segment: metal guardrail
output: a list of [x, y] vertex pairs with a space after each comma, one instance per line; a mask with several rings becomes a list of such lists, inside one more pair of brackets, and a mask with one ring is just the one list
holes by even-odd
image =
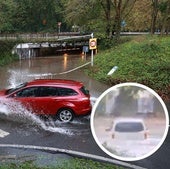
[[[79, 36], [80, 37], [84, 37], [89, 36], [90, 38], [90, 35], [83, 35], [79, 32], [62, 32], [58, 33], [17, 33], [13, 34], [7, 33], [6, 34], [0, 33], [0, 40], [15, 40], [19, 39], [24, 40], [35, 40], [39, 39], [46, 40], [54, 40], [52, 39], [57, 40], [55, 39], [59, 40], [63, 40], [68, 38], [75, 37], [75, 38]], [[132, 36], [136, 35], [134, 36], [141, 35], [147, 35], [151, 33], [149, 32], [121, 32], [120, 35], [123, 36]], [[155, 32], [156, 35], [158, 35], [161, 33], [159, 32]]]
[[14, 34], [0, 34], [0, 39], [3, 40], [9, 39], [13, 40], [22, 39], [26, 40], [35, 39], [58, 39], [66, 37], [79, 36], [80, 36], [80, 32], [63, 32], [59, 33], [22, 33], [18, 34], [20, 33]]

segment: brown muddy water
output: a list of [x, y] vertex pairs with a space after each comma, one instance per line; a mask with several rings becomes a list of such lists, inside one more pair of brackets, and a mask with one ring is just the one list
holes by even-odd
[[90, 90], [90, 93], [92, 97], [98, 97], [102, 92], [106, 90], [109, 86], [105, 85], [90, 78], [84, 73], [83, 69], [79, 69], [65, 74], [60, 75], [60, 73], [68, 71], [73, 69], [81, 65], [82, 65], [85, 60], [84, 56], [80, 55], [62, 55], [62, 56], [40, 57], [29, 59], [21, 60], [0, 68], [0, 89], [11, 87], [15, 86], [23, 82], [29, 81], [34, 79], [37, 78], [53, 78], [66, 79], [70, 79], [80, 81], [84, 83], [86, 87]]
[[[108, 86], [94, 80], [88, 77], [84, 72], [83, 68], [67, 73], [61, 75], [61, 73], [72, 70], [85, 63], [85, 61], [89, 62], [88, 57], [86, 61], [84, 56], [78, 55], [63, 55], [61, 56], [39, 57], [30, 59], [26, 59], [18, 61], [6, 66], [0, 68], [0, 90], [6, 88], [14, 87], [24, 82], [39, 78], [47, 78], [64, 79], [68, 79], [75, 80], [83, 82], [86, 87], [90, 92], [92, 98], [96, 98], [100, 96], [108, 87]], [[25, 121], [29, 126], [36, 122], [35, 126], [39, 126], [43, 129], [47, 131], [56, 132], [64, 134], [73, 134], [77, 133], [79, 127], [82, 126], [82, 130], [79, 134], [83, 131], [85, 132], [90, 132], [89, 125], [86, 120], [80, 121], [73, 121], [71, 125], [74, 124], [73, 127], [69, 127], [69, 125], [61, 124], [58, 122], [49, 121], [45, 123], [31, 113], [30, 113], [21, 106], [19, 105], [17, 106], [18, 110], [17, 115], [16, 113], [12, 113], [8, 110], [2, 105], [0, 105], [0, 118], [9, 121], [14, 121], [18, 124]], [[5, 113], [5, 118], [4, 116]]]

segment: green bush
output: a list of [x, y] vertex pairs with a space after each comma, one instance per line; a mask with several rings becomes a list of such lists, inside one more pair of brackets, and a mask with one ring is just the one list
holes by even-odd
[[18, 58], [17, 56], [12, 54], [12, 51], [14, 47], [17, 43], [16, 41], [11, 41], [3, 40], [1, 41], [0, 42], [0, 66], [2, 66], [12, 62], [13, 61], [18, 59]]

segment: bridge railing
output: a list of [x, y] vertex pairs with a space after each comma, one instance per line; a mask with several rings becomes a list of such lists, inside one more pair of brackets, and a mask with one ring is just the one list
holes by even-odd
[[12, 40], [19, 39], [27, 40], [34, 39], [55, 39], [53, 38], [57, 39], [61, 37], [78, 36], [80, 35], [80, 32], [62, 32], [60, 33], [22, 33], [10, 34], [11, 33], [6, 34], [8, 33], [4, 34], [0, 33], [0, 39], [4, 40], [7, 39], [14, 39]]

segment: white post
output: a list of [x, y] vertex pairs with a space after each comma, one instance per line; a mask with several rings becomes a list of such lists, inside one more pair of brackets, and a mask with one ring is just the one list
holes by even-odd
[[[91, 66], [95, 65], [93, 64], [94, 62], [93, 49], [91, 51]], [[91, 34], [91, 38], [95, 37], [94, 36], [92, 32]]]
[[94, 60], [93, 52], [93, 48], [91, 51], [91, 66], [95, 65], [93, 64]]

